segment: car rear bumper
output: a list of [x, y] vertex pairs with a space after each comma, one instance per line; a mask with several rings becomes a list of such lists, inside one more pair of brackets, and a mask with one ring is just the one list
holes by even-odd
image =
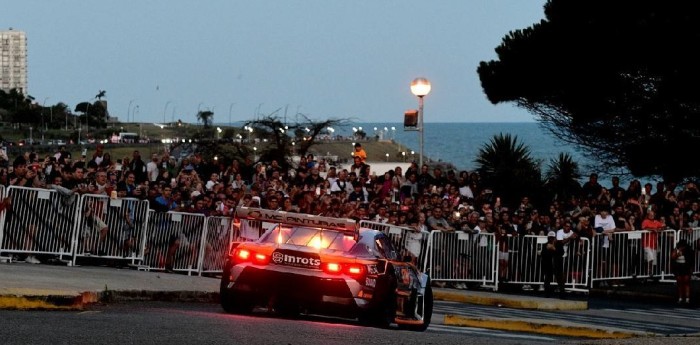
[[226, 288], [235, 293], [251, 298], [256, 304], [264, 306], [276, 302], [293, 303], [310, 310], [333, 311], [340, 313], [353, 313], [369, 307], [369, 300], [358, 297], [365, 288], [357, 281], [350, 278], [329, 275], [321, 271], [274, 265], [261, 267], [253, 265], [238, 265], [231, 268], [231, 280]]

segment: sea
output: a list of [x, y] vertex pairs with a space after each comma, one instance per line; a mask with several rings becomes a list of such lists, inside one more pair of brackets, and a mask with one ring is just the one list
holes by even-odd
[[[558, 158], [560, 153], [569, 153], [578, 164], [581, 177], [580, 183], [585, 183], [592, 172], [601, 173], [595, 170], [595, 162], [588, 159], [573, 145], [560, 141], [539, 124], [535, 122], [507, 123], [447, 123], [432, 122], [424, 124], [424, 161], [428, 158], [432, 160], [450, 163], [458, 170], [474, 171], [477, 167], [475, 161], [480, 149], [489, 144], [496, 134], [509, 134], [517, 139], [518, 143], [524, 144], [530, 151], [532, 158], [539, 162], [544, 173], [551, 160]], [[415, 153], [408, 158], [418, 160], [420, 147], [419, 142], [419, 131], [404, 131], [403, 123], [387, 122], [352, 122], [342, 127], [334, 128], [333, 136], [351, 137], [354, 131], [361, 128], [369, 137], [376, 137], [383, 140], [394, 140]], [[610, 176], [601, 175], [599, 181], [603, 186], [610, 187]], [[621, 176], [621, 185], [626, 188], [632, 178]], [[655, 185], [656, 180], [643, 178], [639, 180], [643, 183], [650, 182]]]
[[[591, 163], [574, 147], [557, 139], [544, 129], [537, 123], [529, 122], [527, 123], [424, 123], [424, 161], [427, 157], [432, 160], [452, 163], [457, 169], [471, 171], [476, 169], [475, 159], [482, 148], [490, 143], [494, 136], [501, 134], [509, 134], [530, 149], [532, 158], [541, 162], [544, 169], [551, 159], [556, 159], [561, 152], [569, 153], [579, 164], [581, 170]], [[353, 123], [349, 126], [334, 131], [334, 135], [351, 136], [353, 132], [353, 128], [357, 129], [361, 128], [370, 137], [377, 137], [384, 140], [394, 140], [414, 151], [417, 160], [420, 148], [419, 141], [420, 132], [415, 131], [404, 131], [403, 123]], [[588, 174], [582, 170], [583, 175]]]

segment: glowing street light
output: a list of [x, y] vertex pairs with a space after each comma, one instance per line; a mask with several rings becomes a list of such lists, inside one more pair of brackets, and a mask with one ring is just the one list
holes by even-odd
[[419, 122], [418, 126], [420, 146], [419, 163], [419, 169], [423, 164], [424, 140], [424, 114], [423, 110], [424, 104], [424, 97], [430, 93], [431, 89], [431, 83], [427, 79], [423, 78], [416, 78], [411, 82], [410, 87], [412, 93], [419, 98], [418, 122]]

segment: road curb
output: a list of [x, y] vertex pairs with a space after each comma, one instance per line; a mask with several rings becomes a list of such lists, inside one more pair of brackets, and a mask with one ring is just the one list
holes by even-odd
[[165, 291], [131, 290], [118, 291], [110, 290], [95, 292], [88, 291], [75, 295], [69, 295], [58, 293], [54, 294], [50, 293], [43, 295], [0, 295], [0, 309], [7, 310], [83, 310], [86, 306], [96, 303], [114, 303], [136, 301], [156, 301], [185, 302], [218, 303], [219, 299], [219, 293], [195, 291]]
[[518, 296], [514, 298], [507, 295], [497, 296], [478, 294], [471, 294], [464, 292], [455, 292], [447, 290], [433, 290], [434, 299], [439, 300], [481, 305], [504, 307], [519, 309], [550, 310], [588, 310], [588, 301], [565, 300], [555, 299], [546, 299], [537, 297], [531, 298], [524, 296]]
[[459, 315], [445, 315], [444, 320], [445, 325], [482, 328], [507, 331], [524, 332], [529, 333], [598, 339], [625, 339], [637, 337], [648, 337], [653, 336], [655, 334], [634, 332], [623, 330], [600, 327], [588, 327], [576, 324], [571, 324], [559, 323], [543, 320], [516, 320], [504, 318], [472, 318]]
[[77, 295], [50, 294], [44, 295], [0, 295], [0, 309], [9, 310], [81, 310], [88, 304], [99, 302], [99, 294], [91, 292], [84, 292]]

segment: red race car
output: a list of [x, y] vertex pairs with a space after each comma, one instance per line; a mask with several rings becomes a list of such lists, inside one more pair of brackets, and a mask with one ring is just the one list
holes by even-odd
[[302, 313], [308, 313], [358, 318], [362, 324], [383, 327], [395, 323], [402, 328], [423, 332], [430, 323], [433, 305], [433, 296], [429, 277], [408, 260], [401, 260], [387, 235], [379, 231], [359, 228], [354, 220], [333, 218], [242, 207], [236, 213], [243, 227], [255, 227], [263, 234], [255, 241], [241, 243], [231, 249], [224, 269], [220, 287], [221, 303], [225, 311], [235, 313], [249, 313], [257, 306], [270, 308], [283, 315], [292, 316]]

